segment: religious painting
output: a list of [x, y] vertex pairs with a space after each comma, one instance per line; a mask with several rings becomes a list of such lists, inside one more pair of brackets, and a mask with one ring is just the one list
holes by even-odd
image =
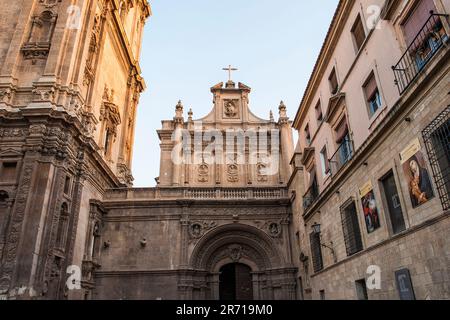
[[367, 231], [369, 234], [377, 230], [380, 226], [379, 213], [372, 184], [370, 181], [364, 185], [360, 190], [360, 196], [363, 209], [365, 223], [366, 225]]
[[429, 172], [426, 166], [419, 139], [415, 139], [404, 149], [400, 155], [401, 162], [408, 185], [408, 190], [413, 208], [417, 208], [426, 203], [434, 197], [434, 195]]

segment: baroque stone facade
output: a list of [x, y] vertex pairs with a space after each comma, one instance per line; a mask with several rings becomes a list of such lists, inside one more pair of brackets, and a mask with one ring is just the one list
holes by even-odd
[[12, 299], [49, 299], [84, 298], [82, 290], [70, 291], [66, 285], [68, 266], [82, 266], [91, 212], [89, 204], [90, 199], [102, 199], [107, 189], [132, 186], [131, 166], [135, 113], [140, 94], [145, 88], [138, 62], [143, 26], [151, 11], [146, 0], [128, 0], [126, 12], [120, 10], [123, 1], [109, 0], [70, 1], [62, 0], [35, 0], [9, 3], [0, 14], [2, 33], [0, 40], [0, 260], [0, 296]]

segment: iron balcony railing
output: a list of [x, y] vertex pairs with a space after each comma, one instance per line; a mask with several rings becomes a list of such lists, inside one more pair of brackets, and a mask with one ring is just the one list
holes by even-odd
[[347, 135], [342, 142], [333, 156], [330, 158], [329, 163], [329, 170], [331, 174], [332, 175], [336, 175], [343, 166], [352, 159], [353, 155], [353, 145], [351, 140], [349, 136]]
[[436, 14], [431, 11], [430, 13], [430, 17], [409, 46], [404, 54], [396, 65], [392, 67], [395, 78], [395, 82], [398, 87], [400, 95], [404, 93], [405, 91], [417, 77], [432, 58], [449, 39], [449, 37], [443, 25], [443, 21], [447, 21], [448, 15], [440, 14]]
[[314, 183], [308, 190], [304, 196], [303, 199], [303, 207], [305, 211], [311, 207], [318, 198], [319, 196], [319, 192], [318, 187], [316, 183]]

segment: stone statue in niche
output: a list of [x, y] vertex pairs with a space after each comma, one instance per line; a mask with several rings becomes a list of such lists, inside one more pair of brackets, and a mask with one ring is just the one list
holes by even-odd
[[238, 100], [225, 100], [224, 103], [224, 113], [227, 118], [233, 118], [237, 117], [238, 113], [238, 109], [237, 106]]
[[56, 20], [56, 14], [54, 14], [50, 11], [44, 11], [40, 15], [33, 18], [32, 24], [28, 40], [28, 43], [50, 43], [51, 39]]
[[33, 63], [38, 59], [45, 59], [48, 55], [50, 49], [50, 45], [52, 38], [57, 19], [57, 15], [52, 12], [48, 10], [41, 13], [41, 14], [32, 18], [30, 30], [27, 41], [22, 48], [22, 52], [26, 59], [32, 59]]

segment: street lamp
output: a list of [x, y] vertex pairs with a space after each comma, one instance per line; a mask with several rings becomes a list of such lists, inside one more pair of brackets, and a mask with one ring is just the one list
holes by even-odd
[[314, 223], [311, 227], [315, 235], [318, 235], [319, 242], [320, 246], [324, 247], [330, 250], [333, 256], [334, 262], [335, 263], [337, 263], [337, 258], [333, 247], [333, 243], [334, 242], [330, 241], [330, 245], [325, 245], [327, 244], [322, 243], [321, 236], [321, 225], [317, 223]]
[[320, 236], [321, 230], [321, 225], [317, 223], [314, 223], [312, 226], [312, 227], [314, 234], [317, 234], [315, 235], [319, 234]]

